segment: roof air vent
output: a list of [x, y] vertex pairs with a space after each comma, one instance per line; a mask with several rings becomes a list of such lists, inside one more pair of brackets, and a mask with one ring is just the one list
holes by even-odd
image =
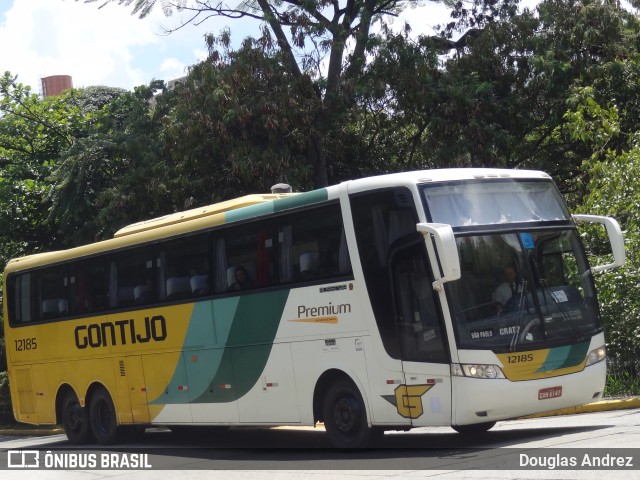
[[290, 193], [292, 192], [292, 188], [289, 184], [283, 183], [279, 183], [274, 185], [271, 187], [271, 192], [272, 194], [285, 193]]

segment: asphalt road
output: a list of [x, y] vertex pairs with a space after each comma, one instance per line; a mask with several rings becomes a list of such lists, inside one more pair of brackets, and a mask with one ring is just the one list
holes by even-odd
[[[340, 478], [350, 479], [431, 478], [535, 479], [540, 478], [569, 479], [640, 479], [640, 408], [502, 422], [485, 434], [471, 437], [461, 436], [449, 428], [423, 428], [401, 433], [389, 432], [375, 448], [361, 451], [343, 452], [331, 448], [322, 429], [277, 429], [263, 430], [240, 428], [223, 431], [210, 429], [178, 435], [165, 430], [151, 430], [141, 437], [109, 449], [93, 447], [78, 450], [69, 445], [63, 435], [44, 437], [0, 436], [0, 479], [79, 479], [96, 480], [116, 478], [120, 480], [151, 478], [155, 480], [191, 478], [309, 479]], [[103, 457], [114, 461], [152, 467], [136, 469], [121, 468], [117, 470], [94, 468], [67, 470], [6, 468], [9, 451], [13, 452], [12, 464], [19, 464], [19, 451], [39, 451], [41, 467], [48, 451], [48, 463], [70, 461], [68, 456], [75, 456], [77, 462], [93, 460], [99, 467]]]

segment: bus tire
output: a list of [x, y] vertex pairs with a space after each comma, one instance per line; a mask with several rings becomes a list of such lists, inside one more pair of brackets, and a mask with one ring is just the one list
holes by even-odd
[[70, 443], [78, 445], [87, 443], [91, 437], [91, 431], [89, 423], [89, 419], [87, 409], [81, 406], [77, 396], [71, 389], [65, 393], [61, 404], [60, 417], [63, 429]]
[[89, 418], [92, 432], [97, 442], [102, 445], [106, 445], [113, 444], [117, 438], [118, 430], [115, 408], [112, 400], [108, 392], [102, 387], [98, 387], [91, 396], [89, 408]]
[[461, 434], [467, 434], [471, 435], [474, 434], [478, 434], [486, 432], [492, 428], [497, 423], [494, 421], [492, 422], [487, 422], [475, 424], [465, 425], [452, 425], [452, 428], [457, 432]]
[[331, 385], [325, 394], [323, 406], [323, 417], [325, 428], [331, 442], [335, 447], [343, 449], [358, 449], [368, 447], [371, 436], [371, 429], [368, 425], [365, 405], [359, 390], [351, 380], [341, 379]]

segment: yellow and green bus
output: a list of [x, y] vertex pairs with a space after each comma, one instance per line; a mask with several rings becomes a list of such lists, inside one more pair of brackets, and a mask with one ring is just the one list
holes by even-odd
[[[624, 263], [623, 239], [618, 224], [612, 218], [570, 214], [551, 178], [543, 172], [494, 169], [444, 169], [393, 174], [361, 179], [305, 193], [252, 195], [127, 226], [108, 240], [63, 251], [39, 254], [12, 260], [5, 269], [4, 318], [11, 395], [16, 420], [33, 424], [61, 424], [70, 442], [111, 444], [129, 427], [166, 426], [313, 426], [322, 421], [334, 446], [347, 448], [363, 447], [386, 430], [447, 425], [462, 433], [487, 431], [496, 421], [595, 401], [602, 396], [606, 375], [605, 342], [592, 274]], [[613, 254], [611, 264], [590, 267], [576, 224], [582, 220], [606, 226]]]

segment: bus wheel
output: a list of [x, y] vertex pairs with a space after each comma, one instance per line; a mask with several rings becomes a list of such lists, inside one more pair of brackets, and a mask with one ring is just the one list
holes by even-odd
[[452, 425], [452, 428], [456, 431], [461, 434], [477, 434], [486, 432], [496, 425], [496, 421], [492, 422], [488, 422], [475, 424], [465, 425]]
[[109, 393], [102, 387], [100, 387], [92, 394], [89, 407], [89, 414], [91, 429], [96, 440], [99, 444], [106, 445], [114, 443], [116, 439], [118, 431], [115, 409]]
[[326, 430], [330, 440], [334, 446], [338, 448], [355, 449], [367, 447], [372, 432], [368, 425], [364, 402], [356, 386], [350, 380], [341, 380], [331, 385], [324, 398], [323, 411], [323, 417]]
[[74, 444], [82, 444], [87, 443], [91, 436], [91, 432], [89, 426], [89, 420], [87, 410], [81, 406], [77, 397], [73, 391], [68, 391], [64, 396], [61, 407], [61, 420], [64, 431], [70, 442]]

